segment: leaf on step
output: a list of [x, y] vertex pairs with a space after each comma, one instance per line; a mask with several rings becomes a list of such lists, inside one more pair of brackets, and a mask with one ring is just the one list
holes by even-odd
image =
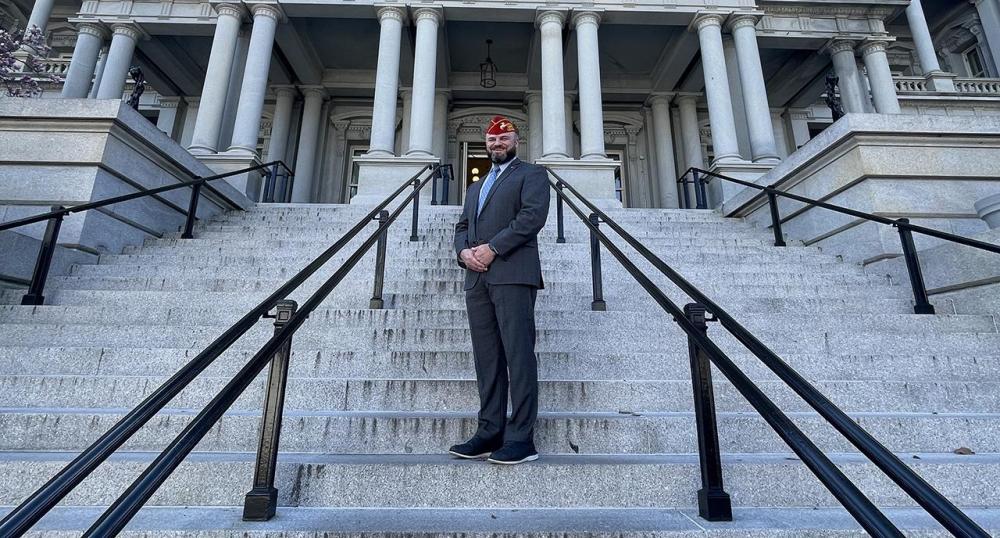
[[917, 455], [913, 455], [912, 458], [918, 460], [922, 459]]
[[569, 444], [570, 448], [576, 453], [579, 453], [579, 446], [570, 441]]
[[958, 448], [953, 451], [955, 454], [962, 455], [971, 455], [975, 454], [975, 452], [969, 448], [964, 446]]
[[491, 519], [497, 519], [497, 516], [494, 514], [490, 514]]

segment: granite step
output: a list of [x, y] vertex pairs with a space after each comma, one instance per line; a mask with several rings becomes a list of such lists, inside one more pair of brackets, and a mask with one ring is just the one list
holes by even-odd
[[[474, 436], [478, 424], [474, 413], [411, 413], [316, 411], [289, 411], [284, 414], [280, 445], [281, 452], [352, 454], [443, 454], [453, 444]], [[670, 454], [698, 452], [694, 413], [685, 412], [607, 413], [583, 412], [571, 413], [541, 412], [536, 427], [535, 445], [542, 454]], [[976, 453], [1000, 453], [1000, 414], [978, 413], [854, 413], [851, 417], [889, 449], [898, 452], [949, 453], [964, 446]], [[0, 439], [0, 451], [82, 451], [122, 418], [127, 409], [31, 408], [0, 408], [0, 426], [6, 434]], [[720, 447], [726, 453], [780, 453], [789, 449], [757, 413], [718, 413]], [[257, 449], [261, 411], [251, 410], [228, 412], [195, 450], [203, 452], [253, 452]], [[160, 412], [121, 449], [129, 451], [157, 451], [186, 427], [199, 410], [170, 408]], [[815, 413], [791, 413], [791, 417], [824, 452], [856, 452], [855, 448]]]
[[[476, 384], [471, 374], [465, 379], [399, 379], [289, 378], [286, 405], [289, 410], [355, 411], [474, 412], [479, 406]], [[847, 412], [877, 412], [1000, 413], [1000, 381], [967, 382], [874, 380], [870, 381], [816, 381], [814, 386]], [[679, 412], [692, 410], [690, 379], [679, 377], [673, 380], [539, 380], [539, 409], [545, 411], [572, 412]], [[0, 388], [4, 393], [4, 406], [29, 408], [74, 407], [85, 408], [131, 408], [167, 380], [162, 376], [76, 376], [0, 375]], [[208, 402], [231, 378], [201, 376], [170, 402], [172, 407], [200, 408]], [[812, 410], [780, 381], [757, 380], [757, 384], [784, 412]], [[721, 377], [714, 383], [718, 411], [753, 411], [741, 395]], [[236, 410], [259, 409], [262, 401], [263, 376], [254, 382], [232, 407]]]
[[[569, 507], [694, 507], [699, 481], [697, 455], [548, 455], [529, 465], [499, 468], [479, 461], [459, 461], [439, 455], [321, 455], [288, 453], [279, 458], [276, 485], [281, 506], [320, 507], [564, 508]], [[772, 454], [727, 454], [722, 457], [727, 488], [736, 506], [799, 507], [837, 507], [835, 500], [797, 458], [787, 453]], [[192, 453], [147, 505], [240, 506], [252, 480], [252, 453]], [[917, 453], [901, 455], [919, 474], [959, 506], [994, 506], [1000, 503], [1000, 490], [992, 486], [1000, 480], [1000, 455], [966, 455]], [[0, 452], [0, 505], [12, 505], [43, 483], [73, 457], [74, 453], [46, 452]], [[148, 453], [124, 453], [115, 455], [63, 501], [67, 506], [106, 506], [117, 497], [153, 457]], [[858, 455], [833, 453], [828, 456], [879, 506], [914, 506], [914, 502]]]
[[[700, 518], [695, 508], [526, 508], [514, 509], [350, 508], [282, 507], [271, 522], [242, 522], [242, 507], [148, 507], [140, 511], [120, 536], [124, 538], [149, 538], [151, 534], [193, 538], [229, 538], [235, 535], [246, 538], [386, 538], [402, 536], [421, 538], [448, 536], [476, 538], [607, 538], [610, 530], [619, 538], [684, 538], [688, 537], [739, 538], [764, 535], [774, 538], [840, 538], [868, 536], [845, 510], [838, 508], [743, 508], [735, 506], [732, 522], [709, 522]], [[101, 515], [102, 509], [83, 507], [57, 508], [28, 533], [25, 538], [76, 538]], [[887, 507], [882, 511], [907, 534], [929, 538], [943, 538], [951, 536], [921, 509]], [[967, 514], [991, 532], [1000, 532], [1000, 516], [994, 509], [964, 508]]]
[[[1000, 355], [851, 354], [851, 350], [831, 350], [825, 354], [784, 353], [781, 358], [808, 380], [876, 381], [971, 382], [1000, 378]], [[199, 353], [199, 349], [132, 347], [0, 347], [0, 371], [23, 375], [154, 376], [177, 371]], [[474, 374], [472, 351], [401, 351], [389, 352], [337, 351], [293, 345], [290, 376], [306, 378], [447, 379], [470, 379]], [[670, 353], [648, 353], [538, 352], [539, 375], [544, 379], [622, 379], [641, 380], [684, 379], [690, 369], [686, 349]], [[222, 355], [206, 371], [206, 375], [232, 377], [258, 350], [238, 345]], [[744, 351], [729, 353], [730, 358], [752, 379], [774, 379], [773, 375], [755, 356]]]

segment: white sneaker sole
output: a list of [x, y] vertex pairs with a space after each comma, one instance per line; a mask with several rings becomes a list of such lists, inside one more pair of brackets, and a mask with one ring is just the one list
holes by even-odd
[[485, 458], [491, 454], [491, 452], [486, 452], [476, 455], [468, 455], [449, 450], [449, 454], [450, 454], [459, 458], [466, 459], [480, 459]]
[[491, 458], [488, 458], [487, 461], [494, 464], [507, 465], [514, 465], [527, 462], [534, 461], [538, 459], [538, 454], [534, 454], [526, 457], [520, 460], [514, 461], [505, 461], [495, 460]]

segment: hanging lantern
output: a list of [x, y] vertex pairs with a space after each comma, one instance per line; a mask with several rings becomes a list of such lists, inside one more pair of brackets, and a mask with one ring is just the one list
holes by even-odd
[[492, 88], [496, 86], [496, 80], [495, 78], [497, 66], [492, 60], [490, 53], [492, 42], [491, 38], [486, 40], [487, 48], [487, 55], [484, 62], [480, 63], [480, 68], [481, 78], [480, 85], [485, 88]]

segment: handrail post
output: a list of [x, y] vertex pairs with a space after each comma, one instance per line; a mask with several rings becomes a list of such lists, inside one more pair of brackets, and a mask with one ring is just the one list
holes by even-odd
[[[418, 228], [419, 210], [419, 194], [413, 197], [413, 202], [412, 223], [410, 241], [415, 242], [419, 240], [417, 232]], [[421, 183], [419, 179], [414, 179], [413, 183], [414, 185], [414, 191], [419, 190]]]
[[192, 191], [187, 213], [184, 230], [181, 236], [184, 239], [193, 239], [193, 228], [195, 223], [197, 210], [201, 189], [204, 183], [201, 182], [196, 184], [192, 187]]
[[698, 170], [692, 170], [694, 187], [696, 200], [696, 209], [707, 209], [706, 193], [703, 180], [699, 175]]
[[765, 191], [768, 198], [768, 202], [772, 224], [772, 227], [775, 239], [774, 244], [775, 247], [785, 247], [786, 244], [783, 238], [783, 233], [781, 227], [781, 220], [777, 200], [776, 192], [774, 188], [770, 186], [765, 188]]
[[455, 169], [449, 164], [442, 167], [442, 169], [446, 168], [448, 169], [447, 173], [441, 176], [441, 205], [448, 205], [448, 188], [451, 184], [451, 180], [455, 178]]
[[[277, 490], [274, 486], [279, 443], [292, 339], [290, 337], [272, 357], [267, 382], [259, 442], [252, 490], [245, 495], [243, 521], [267, 521], [275, 516], [277, 503]], [[276, 314], [263, 316], [274, 318], [275, 334], [281, 331], [297, 310], [297, 302], [283, 299], [276, 304]]]
[[[44, 289], [55, 251], [64, 214], [57, 215], [48, 220], [45, 232], [40, 246], [28, 292], [21, 299], [21, 305], [44, 305]], [[65, 209], [63, 206], [52, 206], [49, 211], [59, 211]]]
[[[723, 478], [710, 362], [703, 349], [689, 335], [688, 342], [691, 370], [702, 486], [698, 493], [699, 516], [709, 521], [732, 521], [731, 501], [723, 486]], [[698, 303], [690, 303], [684, 306], [684, 314], [697, 328], [703, 334], [707, 336], [707, 325], [706, 308]]]
[[380, 233], [377, 244], [377, 248], [373, 296], [370, 301], [370, 309], [382, 309], [384, 305], [383, 295], [384, 275], [386, 253], [389, 213], [387, 210], [382, 210], [376, 218]]
[[[590, 236], [591, 258], [592, 270], [593, 292], [593, 300], [591, 306], [592, 311], [607, 311], [607, 306], [603, 298], [603, 290], [601, 264], [600, 249], [600, 242], [595, 232], [591, 229]], [[599, 226], [599, 219], [597, 213], [591, 213], [588, 220], [596, 227]]]
[[269, 172], [265, 188], [263, 201], [266, 203], [274, 203], [274, 195], [277, 185], [279, 173], [279, 164], [275, 163]]
[[688, 183], [687, 177], [689, 172], [686, 172], [682, 177], [678, 179], [682, 193], [683, 202], [683, 209], [691, 209], [690, 195], [689, 190], [687, 187]]
[[[566, 243], [564, 232], [564, 206], [563, 197], [557, 193], [557, 236], [556, 243], [561, 244]], [[559, 180], [556, 185], [561, 194], [565, 188], [561, 180]]]
[[441, 172], [442, 168], [438, 167], [432, 175], [431, 190], [432, 195], [430, 204], [433, 206], [438, 205], [438, 199], [437, 190], [438, 180], [441, 176]]
[[908, 218], [898, 218], [895, 225], [899, 234], [904, 257], [915, 302], [913, 311], [917, 314], [935, 314], [934, 306], [929, 301], [911, 231], [906, 225], [910, 223]]

